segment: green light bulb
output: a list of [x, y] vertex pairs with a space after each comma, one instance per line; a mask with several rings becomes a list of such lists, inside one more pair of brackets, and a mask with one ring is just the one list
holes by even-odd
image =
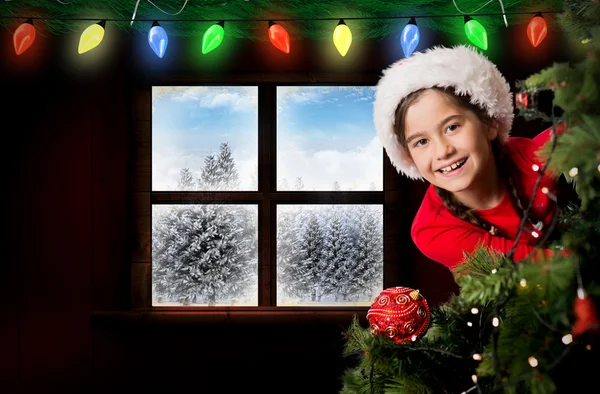
[[213, 25], [207, 29], [203, 36], [202, 45], [202, 53], [206, 54], [218, 47], [222, 43], [224, 36], [224, 22], [220, 22]]
[[469, 40], [478, 47], [486, 51], [488, 48], [487, 32], [483, 25], [479, 22], [467, 16], [464, 17], [465, 22], [464, 26], [466, 35]]

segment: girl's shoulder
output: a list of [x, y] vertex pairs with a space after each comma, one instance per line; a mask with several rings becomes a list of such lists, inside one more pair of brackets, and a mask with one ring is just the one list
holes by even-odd
[[451, 213], [437, 194], [433, 185], [430, 185], [427, 189], [420, 206], [414, 218], [412, 226], [413, 230], [425, 227], [453, 224], [470, 224], [460, 219]]

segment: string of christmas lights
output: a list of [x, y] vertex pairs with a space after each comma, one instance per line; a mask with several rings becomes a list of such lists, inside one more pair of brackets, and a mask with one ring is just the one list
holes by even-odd
[[[364, 17], [354, 17], [340, 18], [334, 17], [312, 18], [281, 18], [276, 21], [271, 19], [223, 19], [211, 25], [204, 33], [202, 39], [202, 53], [207, 54], [220, 46], [225, 36], [225, 23], [242, 23], [264, 22], [268, 24], [267, 34], [272, 45], [284, 53], [289, 54], [291, 49], [290, 37], [287, 31], [279, 22], [324, 21], [338, 21], [333, 31], [332, 37], [334, 45], [341, 56], [346, 56], [352, 44], [352, 32], [346, 21], [361, 20], [409, 19], [401, 34], [401, 44], [405, 57], [411, 56], [419, 43], [420, 35], [416, 19], [445, 18], [454, 18], [459, 17], [464, 19], [464, 31], [467, 39], [473, 44], [484, 51], [488, 49], [488, 37], [486, 28], [475, 18], [479, 16], [498, 16], [502, 15], [507, 26], [506, 15], [534, 15], [527, 27], [527, 36], [532, 46], [537, 47], [547, 35], [548, 29], [543, 14], [559, 13], [556, 11], [520, 12], [506, 13], [503, 9], [503, 13], [484, 13], [433, 15]], [[159, 22], [175, 23], [180, 22], [208, 22], [204, 20], [174, 19], [135, 19], [135, 11], [132, 19], [99, 18], [63, 18], [12, 16], [0, 16], [4, 19], [21, 19], [25, 21], [13, 32], [13, 42], [16, 54], [21, 55], [34, 43], [36, 32], [34, 25], [34, 20], [43, 21], [77, 21], [96, 20], [97, 22], [89, 26], [82, 32], [79, 42], [78, 53], [83, 54], [97, 47], [103, 40], [107, 22], [152, 23], [148, 33], [148, 44], [158, 57], [162, 58], [167, 50], [168, 42], [168, 34]], [[181, 10], [173, 15], [179, 14], [185, 6]]]

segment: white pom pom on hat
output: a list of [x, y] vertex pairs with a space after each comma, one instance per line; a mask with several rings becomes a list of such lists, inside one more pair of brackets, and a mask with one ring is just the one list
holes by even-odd
[[409, 57], [397, 61], [385, 69], [376, 87], [373, 115], [377, 135], [396, 170], [412, 179], [423, 179], [408, 151], [402, 146], [398, 137], [394, 131], [395, 113], [399, 103], [409, 94], [417, 90], [435, 87], [453, 87], [456, 93], [469, 96], [471, 103], [479, 106], [492, 118], [497, 120], [499, 124], [498, 140], [503, 143], [508, 139], [514, 118], [512, 96], [510, 86], [494, 64], [472, 47], [461, 45], [450, 48], [438, 46], [419, 52], [415, 52]]

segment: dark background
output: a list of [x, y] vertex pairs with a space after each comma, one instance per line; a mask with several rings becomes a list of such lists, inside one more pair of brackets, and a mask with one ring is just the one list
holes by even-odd
[[[132, 88], [164, 81], [194, 83], [194, 78], [211, 74], [220, 84], [242, 74], [283, 82], [308, 75], [333, 74], [342, 84], [349, 75], [364, 74], [376, 80], [381, 70], [400, 56], [389, 49], [394, 38], [358, 42], [359, 54], [345, 58], [324, 55], [327, 43], [292, 40], [292, 54], [286, 57], [266, 42], [238, 41], [224, 44], [213, 63], [205, 62], [194, 53], [192, 40], [170, 37], [166, 58], [159, 61], [148, 46], [144, 34], [113, 31], [98, 48], [84, 56], [76, 55], [77, 33], [55, 36], [38, 34], [34, 45], [20, 57], [15, 55], [12, 44], [12, 31], [1, 31], [2, 55], [3, 174], [6, 181], [3, 228], [9, 239], [3, 248], [0, 293], [4, 302], [0, 335], [0, 393], [89, 393], [93, 392], [194, 393], [224, 392], [335, 393], [341, 388], [341, 376], [352, 360], [344, 359], [342, 332], [349, 321], [286, 319], [269, 320], [268, 316], [255, 322], [215, 324], [183, 319], [141, 321], [134, 319], [93, 319], [94, 311], [129, 311], [131, 234], [130, 211]], [[554, 28], [539, 48], [532, 48], [525, 35], [525, 26], [512, 26], [499, 32], [493, 59], [511, 84], [554, 63], [582, 57], [559, 32]], [[449, 271], [425, 258], [411, 245], [398, 263], [409, 266], [410, 275], [397, 284], [420, 289], [431, 306], [445, 301], [457, 288]], [[413, 219], [427, 185], [420, 182], [409, 182], [406, 217]], [[532, 136], [543, 129], [543, 124], [516, 119], [513, 135]], [[445, 38], [430, 32], [430, 43], [446, 44]]]

